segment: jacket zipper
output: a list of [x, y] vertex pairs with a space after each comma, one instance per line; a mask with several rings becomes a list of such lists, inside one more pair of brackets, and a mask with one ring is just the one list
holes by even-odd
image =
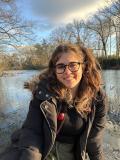
[[[47, 121], [46, 115], [42, 107], [42, 105], [43, 105], [45, 101], [40, 104], [40, 108], [45, 118], [48, 125], [48, 127], [50, 131], [52, 139], [53, 142], [53, 136], [51, 128], [48, 120]], [[50, 153], [50, 149], [49, 148], [48, 152], [44, 158], [45, 159], [48, 155]], [[51, 149], [53, 147], [54, 143], [51, 143]]]

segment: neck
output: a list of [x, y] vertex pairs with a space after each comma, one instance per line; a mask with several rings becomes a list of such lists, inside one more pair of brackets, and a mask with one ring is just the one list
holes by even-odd
[[78, 87], [75, 87], [71, 89], [72, 97], [72, 99], [76, 99], [75, 98], [77, 94]]

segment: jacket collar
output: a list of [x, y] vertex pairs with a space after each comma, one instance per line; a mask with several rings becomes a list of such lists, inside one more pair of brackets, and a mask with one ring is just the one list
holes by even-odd
[[35, 96], [39, 99], [43, 101], [48, 100], [54, 97], [55, 98], [56, 97], [55, 93], [50, 92], [48, 88], [47, 89], [47, 84], [50, 83], [46, 80], [43, 80], [39, 82], [38, 87], [35, 93]]

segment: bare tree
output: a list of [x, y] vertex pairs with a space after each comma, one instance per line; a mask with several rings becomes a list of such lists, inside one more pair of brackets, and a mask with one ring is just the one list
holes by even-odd
[[65, 26], [57, 28], [54, 30], [53, 31], [51, 35], [51, 41], [52, 41], [58, 44], [60, 43], [67, 42], [71, 42], [75, 43], [79, 45], [84, 45], [85, 43], [88, 47], [90, 43], [89, 42], [91, 36], [91, 32], [89, 32], [88, 28], [85, 27], [83, 20], [77, 21], [79, 20], [75, 20], [71, 23], [69, 23]]
[[68, 32], [66, 31], [66, 27], [64, 26], [56, 28], [51, 32], [50, 38], [50, 41], [54, 43], [54, 45], [55, 45], [68, 41], [70, 41], [70, 38]]
[[0, 0], [0, 46], [9, 45], [14, 47], [17, 48], [17, 44], [18, 45], [22, 44], [19, 42], [22, 42], [26, 40], [27, 39], [32, 39], [30, 33], [31, 35], [31, 27], [32, 23], [30, 22], [23, 22], [19, 15], [17, 13], [17, 9], [16, 5], [15, 0]]
[[74, 19], [73, 25], [74, 35], [76, 38], [77, 43], [79, 44], [80, 42], [81, 45], [85, 45], [84, 44], [88, 47], [92, 46], [91, 43], [93, 43], [93, 40], [92, 40], [95, 35], [91, 32], [90, 31], [86, 26], [84, 21], [82, 20], [79, 21], [75, 20]]
[[73, 41], [79, 45], [83, 44], [83, 43], [81, 39], [81, 33], [83, 28], [83, 24], [82, 21], [74, 20], [72, 24], [71, 25], [70, 29], [69, 29], [71, 33], [71, 37], [73, 38]]
[[92, 30], [95, 34], [99, 36], [99, 40], [101, 41], [102, 45], [102, 50], [104, 51], [104, 55], [107, 56], [107, 44], [108, 38], [110, 35], [110, 30], [111, 24], [109, 20], [110, 19], [107, 19], [104, 17], [99, 14], [101, 13], [99, 13], [95, 14], [92, 18], [93, 19], [91, 19], [85, 24], [88, 29]]
[[110, 6], [106, 7], [106, 8], [109, 13], [111, 13], [111, 15], [116, 17], [120, 18], [120, 0], [106, 0], [106, 3]]
[[120, 0], [106, 0], [106, 3], [110, 5], [108, 6], [104, 9], [105, 13], [107, 13], [105, 16], [109, 17], [108, 16], [111, 18], [112, 26], [114, 29], [114, 33], [111, 34], [115, 34], [116, 40], [116, 56], [119, 57], [120, 53]]

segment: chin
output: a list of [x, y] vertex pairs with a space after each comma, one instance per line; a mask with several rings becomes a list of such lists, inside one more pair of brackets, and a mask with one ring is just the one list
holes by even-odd
[[66, 88], [71, 89], [75, 87], [75, 85], [66, 85], [65, 84]]

